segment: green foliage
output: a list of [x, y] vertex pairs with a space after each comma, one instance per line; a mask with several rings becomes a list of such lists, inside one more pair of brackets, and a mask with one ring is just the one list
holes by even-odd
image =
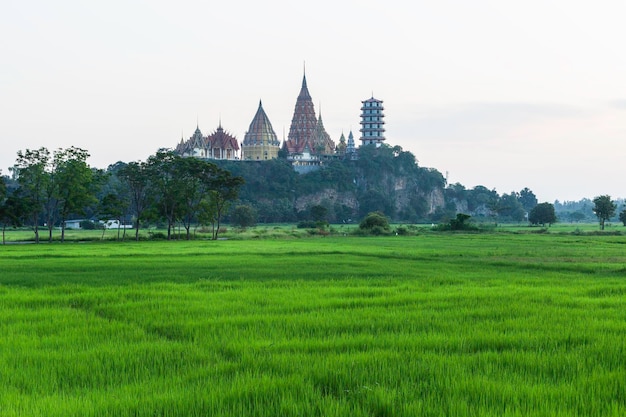
[[456, 218], [449, 220], [447, 223], [439, 224], [435, 230], [444, 231], [473, 231], [478, 229], [475, 225], [470, 222], [471, 216], [467, 214], [461, 213], [457, 213]]
[[61, 241], [64, 241], [65, 235], [65, 221], [69, 218], [70, 214], [76, 214], [80, 215], [84, 214], [87, 206], [96, 202], [96, 200], [92, 186], [94, 180], [93, 176], [93, 172], [86, 162], [89, 154], [86, 150], [73, 147], [64, 150], [60, 149], [54, 152], [54, 171], [53, 173], [56, 190], [54, 196], [57, 200], [58, 211], [61, 224]]
[[544, 202], [537, 205], [531, 210], [529, 214], [528, 219], [531, 224], [536, 225], [540, 224], [543, 226], [547, 225], [551, 225], [557, 221], [554, 205], [548, 202]]
[[244, 229], [256, 225], [257, 219], [257, 214], [255, 209], [249, 205], [239, 205], [234, 208], [232, 213], [230, 219], [231, 224], [237, 227]]
[[526, 187], [520, 191], [517, 197], [523, 208], [526, 212], [530, 212], [538, 203], [538, 201], [534, 193], [530, 189]]
[[141, 221], [143, 220], [149, 205], [149, 176], [147, 163], [142, 162], [131, 162], [123, 166], [119, 167], [117, 175], [128, 190], [129, 205], [132, 209], [134, 217], [135, 229], [135, 240], [139, 240], [139, 233], [141, 225]]
[[46, 199], [46, 193], [50, 180], [47, 169], [50, 159], [50, 152], [44, 147], [34, 150], [18, 151], [16, 163], [13, 169], [19, 185], [18, 194], [22, 200], [23, 216], [31, 226], [35, 236], [35, 242], [39, 243], [39, 228], [41, 216], [43, 218]]
[[321, 205], [315, 205], [310, 208], [310, 214], [312, 219], [316, 222], [327, 222], [328, 210], [327, 208]]
[[626, 226], [626, 209], [625, 209], [621, 211], [619, 215], [619, 220], [624, 224], [622, 225]]
[[388, 218], [381, 212], [371, 212], [360, 222], [359, 227], [361, 230], [370, 233], [374, 235], [378, 235], [385, 234], [390, 232], [390, 227]]
[[455, 219], [452, 219], [449, 224], [451, 230], [469, 230], [475, 228], [470, 224], [469, 220], [472, 216], [462, 213], [458, 213]]
[[299, 222], [298, 221], [297, 228], [307, 228], [305, 229], [311, 228], [315, 228], [317, 227], [317, 223], [315, 221], [311, 220], [304, 220]]
[[[321, 169], [304, 174], [297, 174], [285, 160], [255, 161], [216, 161], [219, 165], [244, 178], [245, 183], [242, 187], [239, 197], [243, 203], [251, 205], [257, 210], [260, 222], [287, 222], [296, 220], [295, 207], [299, 199], [322, 193], [328, 190], [350, 195], [357, 201], [351, 206], [341, 203], [320, 204], [328, 209], [326, 221], [342, 223], [357, 216], [363, 217], [372, 211], [381, 211], [391, 218], [401, 218], [414, 221], [427, 218], [429, 207], [425, 197], [434, 190], [443, 188], [446, 180], [437, 170], [419, 167], [413, 154], [404, 151], [399, 147], [391, 147], [384, 145], [379, 148], [368, 146], [359, 149], [359, 158], [355, 160], [326, 160]], [[405, 184], [402, 197], [396, 190], [396, 182]], [[404, 202], [400, 210], [396, 211], [396, 200], [401, 197]], [[298, 218], [302, 219], [309, 214], [303, 209]], [[358, 206], [359, 212], [355, 212]]]
[[510, 221], [514, 221], [518, 222], [523, 221], [526, 213], [525, 212], [524, 207], [520, 201], [518, 195], [513, 192], [509, 194], [504, 194], [499, 198], [497, 206], [497, 212], [498, 216], [501, 220]]
[[603, 196], [598, 196], [593, 199], [594, 206], [593, 211], [597, 217], [601, 226], [601, 230], [605, 230], [605, 222], [611, 218], [615, 213], [617, 206], [611, 199], [610, 195], [601, 195]]

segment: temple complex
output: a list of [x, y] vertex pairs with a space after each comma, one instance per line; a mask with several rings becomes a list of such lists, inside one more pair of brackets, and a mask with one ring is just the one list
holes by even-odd
[[[314, 105], [307, 85], [306, 74], [304, 74], [300, 91], [295, 106], [287, 139], [282, 140], [282, 153], [297, 171], [302, 172], [318, 169], [325, 161], [336, 158], [353, 160], [358, 158], [358, 152], [352, 131], [349, 132], [347, 139], [342, 132], [337, 146], [325, 129], [320, 109], [319, 116], [316, 116]], [[277, 158], [281, 149], [281, 143], [278, 139], [260, 100], [259, 106], [241, 145], [241, 157], [238, 156], [239, 146], [237, 139], [222, 128], [221, 121], [218, 127], [211, 135], [204, 137], [198, 126], [192, 136], [186, 141], [182, 139], [174, 151], [185, 157], [196, 157], [206, 159], [217, 159], [257, 161]], [[361, 146], [372, 145], [380, 147], [386, 139], [384, 135], [385, 130], [384, 126], [383, 101], [372, 97], [362, 102], [360, 119]]]

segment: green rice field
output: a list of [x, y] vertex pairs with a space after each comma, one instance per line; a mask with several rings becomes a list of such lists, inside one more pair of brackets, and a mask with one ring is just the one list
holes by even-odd
[[504, 233], [466, 234], [426, 233], [415, 236], [359, 237], [339, 236], [265, 240], [102, 242], [4, 245], [0, 247], [0, 416], [493, 416], [626, 416], [626, 236], [611, 235]]

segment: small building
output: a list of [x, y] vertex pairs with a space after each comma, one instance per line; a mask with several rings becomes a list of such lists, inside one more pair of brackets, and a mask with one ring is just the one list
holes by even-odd
[[65, 228], [68, 229], [76, 229], [74, 230], [82, 229], [81, 224], [82, 222], [89, 221], [88, 219], [74, 219], [72, 220], [67, 220], [63, 223], [65, 223]]
[[322, 162], [317, 154], [313, 156], [307, 143], [301, 153], [292, 153], [287, 156], [287, 159], [291, 164], [294, 170], [299, 173], [302, 174], [314, 171], [320, 169]]

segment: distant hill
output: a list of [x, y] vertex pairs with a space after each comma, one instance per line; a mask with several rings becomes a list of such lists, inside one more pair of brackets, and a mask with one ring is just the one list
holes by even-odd
[[338, 159], [328, 161], [318, 170], [304, 174], [297, 174], [285, 159], [262, 161], [216, 161], [219, 165], [244, 178], [246, 183], [240, 193], [241, 202], [256, 207], [260, 222], [288, 222], [310, 218], [310, 209], [315, 206], [325, 206], [328, 221], [338, 223], [355, 221], [372, 211], [381, 211], [393, 220], [414, 222], [428, 220], [438, 211], [443, 210], [445, 206], [444, 189], [446, 184], [443, 175], [435, 169], [419, 167], [413, 154], [396, 147], [384, 146], [377, 148], [373, 145], [359, 148], [359, 158], [355, 160]]

